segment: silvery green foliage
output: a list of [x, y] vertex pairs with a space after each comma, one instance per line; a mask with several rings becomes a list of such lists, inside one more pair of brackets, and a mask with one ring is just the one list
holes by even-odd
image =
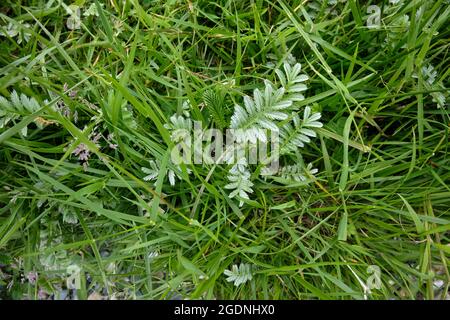
[[[270, 61], [268, 61], [265, 66], [269, 68], [274, 68], [279, 60], [279, 59], [276, 54], [270, 53], [265, 57]], [[284, 58], [285, 60], [288, 64], [293, 65], [297, 63], [296, 59], [290, 52], [286, 54], [285, 53]]]
[[[192, 125], [192, 121], [190, 117], [190, 111], [191, 105], [189, 101], [185, 101], [182, 105], [182, 115], [174, 114], [168, 120], [171, 121], [163, 126], [170, 131], [171, 138], [174, 143], [179, 143], [177, 142], [183, 141], [188, 138], [191, 133]], [[145, 181], [152, 181], [156, 180], [160, 172], [160, 162], [156, 160], [150, 160], [149, 163], [150, 167], [142, 167], [141, 170], [147, 175], [142, 179]], [[168, 168], [167, 171], [167, 175], [170, 185], [174, 187], [177, 177], [180, 181], [182, 177], [172, 169]], [[175, 167], [180, 171], [181, 171], [180, 165]], [[191, 170], [187, 169], [187, 173], [190, 174]]]
[[430, 90], [441, 90], [444, 92], [431, 92], [430, 94], [433, 98], [433, 102], [435, 102], [438, 108], [444, 108], [446, 101], [446, 97], [445, 93], [449, 94], [447, 89], [446, 91], [442, 82], [436, 82], [436, 77], [439, 75], [431, 64], [426, 67], [425, 66], [421, 68], [422, 75], [425, 82], [425, 86]]
[[231, 270], [225, 270], [224, 273], [227, 276], [226, 281], [229, 282], [234, 282], [234, 286], [238, 286], [247, 282], [248, 281], [252, 280], [253, 276], [252, 274], [251, 267], [249, 264], [241, 263], [238, 267], [235, 263], [232, 267]]
[[[444, 107], [446, 104], [446, 96], [444, 93], [440, 92], [433, 92], [429, 94], [431, 94], [433, 102], [435, 102], [438, 108], [444, 108]], [[443, 85], [441, 84], [439, 84], [436, 86], [440, 89], [445, 89]], [[446, 92], [448, 93], [448, 89]]]
[[[143, 177], [144, 181], [156, 180], [159, 174], [160, 170], [159, 165], [156, 161], [152, 160], [149, 161], [150, 167], [151, 168], [143, 167], [141, 169], [147, 176]], [[167, 174], [169, 181], [170, 185], [174, 186], [175, 185], [176, 177], [177, 176], [173, 170], [169, 169]]]
[[292, 100], [283, 99], [285, 88], [274, 89], [272, 83], [265, 81], [265, 88], [263, 93], [259, 89], [255, 89], [253, 93], [253, 98], [246, 96], [244, 98], [244, 108], [236, 104], [234, 113], [231, 119], [231, 129], [241, 129], [240, 134], [235, 137], [237, 143], [249, 141], [254, 143], [258, 140], [265, 141], [267, 140], [264, 129], [278, 131], [278, 127], [275, 122], [277, 120], [284, 120], [288, 117], [286, 109], [292, 105]]
[[58, 212], [62, 214], [63, 216], [63, 222], [70, 224], [78, 224], [78, 218], [74, 208], [72, 206], [62, 205], [62, 204], [58, 206]]
[[[233, 198], [237, 196], [241, 199], [249, 199], [248, 193], [252, 193], [253, 192], [252, 188], [253, 184], [250, 180], [251, 175], [249, 171], [247, 166], [247, 162], [245, 158], [241, 158], [234, 166], [230, 169], [227, 177], [230, 183], [223, 188], [232, 190], [228, 197]], [[240, 199], [239, 207], [243, 205], [243, 201]]]
[[307, 81], [310, 78], [305, 74], [301, 74], [301, 63], [296, 63], [292, 66], [287, 63], [283, 63], [283, 71], [279, 69], [275, 69], [275, 73], [277, 74], [279, 80], [282, 87], [288, 95], [288, 99], [294, 102], [304, 100], [304, 96], [300, 92], [307, 91], [307, 86], [303, 82]]
[[[31, 114], [39, 110], [41, 107], [37, 101], [32, 97], [28, 97], [23, 94], [19, 95], [14, 89], [11, 94], [9, 100], [2, 96], [0, 96], [0, 128], [2, 128], [6, 125], [11, 121], [23, 116]], [[35, 122], [38, 127], [42, 128], [45, 121], [41, 118], [36, 118]], [[27, 135], [27, 127], [24, 127], [21, 131], [22, 135], [25, 136]]]
[[25, 30], [26, 29], [30, 29], [31, 25], [27, 23], [22, 23], [22, 21], [12, 23], [11, 21], [8, 25], [4, 26], [0, 26], [0, 36], [6, 37], [15, 38], [17, 37], [17, 41], [16, 39], [17, 44], [21, 44], [23, 42], [28, 42], [31, 37], [32, 34]]
[[182, 113], [185, 117], [189, 118], [190, 116], [191, 104], [189, 100], [187, 100], [183, 102], [182, 107]]
[[309, 163], [306, 168], [298, 164], [285, 166], [280, 168], [280, 171], [278, 175], [282, 178], [286, 180], [292, 180], [298, 182], [304, 182], [306, 181], [319, 171], [317, 170], [319, 169], [313, 168], [311, 163]]
[[[399, 14], [403, 4], [403, 0], [390, 0], [388, 5], [383, 8], [383, 23], [385, 26], [386, 33], [385, 44], [391, 47], [391, 48], [395, 48], [399, 42], [403, 39], [405, 32], [408, 32], [410, 25], [410, 16], [407, 14]], [[406, 45], [406, 44], [402, 46], [403, 49]]]
[[67, 6], [66, 8], [66, 12], [69, 16], [66, 21], [66, 25], [68, 29], [73, 30], [81, 29], [81, 10], [79, 6], [74, 4]]
[[[302, 93], [308, 88], [304, 82], [308, 80], [308, 76], [301, 73], [301, 66], [298, 62], [292, 65], [285, 62], [282, 69], [274, 70], [281, 86], [277, 87], [269, 81], [265, 80], [265, 88], [263, 92], [258, 89], [254, 90], [253, 97], [244, 96], [244, 108], [236, 104], [234, 113], [231, 119], [231, 128], [236, 130], [235, 139], [238, 143], [247, 142], [254, 143], [258, 141], [267, 142], [266, 129], [272, 130], [280, 133], [280, 155], [293, 152], [307, 143], [311, 142], [311, 138], [316, 137], [316, 129], [323, 126], [319, 121], [321, 113], [312, 113], [310, 106], [305, 107], [302, 120], [297, 113], [296, 102], [306, 99]], [[227, 177], [230, 183], [225, 186], [226, 189], [231, 189], [230, 198], [240, 198], [239, 206], [243, 205], [242, 199], [249, 199], [248, 194], [253, 192], [251, 179], [251, 173], [245, 161], [241, 159], [239, 163], [232, 166]], [[308, 177], [313, 175], [318, 171], [308, 166], [306, 169], [309, 174], [304, 173], [305, 168], [298, 166], [287, 166], [280, 173], [290, 177], [289, 180], [304, 181]], [[261, 175], [273, 175], [272, 169], [264, 167], [261, 171]]]
[[42, 225], [48, 225], [53, 224], [53, 228], [49, 227], [45, 229], [40, 230], [39, 235], [40, 240], [38, 246], [38, 258], [45, 271], [54, 271], [61, 270], [65, 269], [69, 262], [67, 251], [62, 249], [60, 250], [53, 251], [44, 250], [50, 247], [59, 247], [63, 242], [63, 237], [59, 234], [56, 236], [54, 235], [52, 230], [57, 229], [53, 222], [44, 220], [40, 220]]
[[307, 75], [301, 74], [301, 65], [298, 63], [292, 66], [285, 62], [283, 66], [284, 72], [278, 68], [275, 71], [279, 79], [281, 87], [276, 89], [270, 81], [265, 80], [265, 88], [263, 92], [256, 88], [253, 93], [253, 97], [244, 96], [244, 107], [236, 104], [234, 113], [231, 119], [231, 129], [241, 129], [235, 138], [238, 143], [249, 141], [254, 144], [257, 140], [265, 142], [267, 138], [265, 133], [265, 129], [279, 131], [278, 121], [285, 120], [288, 118], [288, 113], [294, 102], [303, 100], [304, 96], [300, 92], [306, 91], [307, 87], [304, 83], [308, 79]]
[[[403, 38], [405, 33], [409, 31], [410, 25], [410, 17], [406, 14], [397, 17], [386, 26], [387, 31], [387, 35], [385, 41], [391, 48], [395, 48]], [[407, 45], [405, 44], [401, 47], [403, 48]]]
[[171, 131], [171, 138], [174, 142], [178, 142], [181, 141], [187, 137], [190, 133], [192, 127], [192, 123], [191, 119], [181, 115], [174, 114], [169, 118], [170, 122], [170, 123], [164, 125], [165, 128]]
[[[96, 4], [94, 3], [93, 3], [84, 11], [83, 16], [89, 17], [90, 16], [94, 16], [98, 17], [99, 15]], [[100, 7], [103, 7], [104, 5], [105, 4], [99, 3]]]
[[280, 154], [284, 154], [291, 151], [294, 151], [298, 148], [304, 147], [305, 143], [310, 143], [311, 141], [310, 137], [316, 137], [316, 133], [314, 130], [315, 128], [319, 128], [323, 126], [322, 122], [316, 121], [320, 119], [321, 115], [320, 113], [311, 113], [311, 108], [308, 106], [306, 106], [304, 112], [302, 121], [296, 113], [293, 113], [292, 120], [292, 124], [288, 123], [283, 126], [280, 132], [280, 136], [282, 140], [280, 148]]
[[427, 65], [429, 66], [423, 66], [421, 69], [422, 75], [425, 82], [430, 85], [434, 84], [435, 81], [438, 74], [437, 73], [432, 65]]
[[171, 138], [175, 143], [183, 140], [189, 135], [192, 128], [192, 121], [190, 117], [190, 111], [191, 105], [189, 101], [184, 101], [182, 105], [182, 115], [174, 114], [168, 119], [171, 121], [163, 126], [171, 132]]
[[145, 181], [149, 181], [156, 180], [156, 179], [158, 176], [159, 172], [159, 168], [155, 161], [153, 160], [151, 160], [149, 161], [150, 167], [151, 168], [143, 167], [140, 169], [146, 174], [148, 174], [142, 179]]
[[[446, 93], [448, 92], [442, 82], [437, 82], [436, 79], [438, 76], [438, 74], [434, 67], [430, 64], [427, 66], [423, 66], [420, 70], [421, 75], [424, 82], [423, 82], [427, 90], [433, 91], [434, 90], [441, 90], [442, 92], [435, 91], [430, 93], [433, 102], [435, 102], [438, 108], [444, 108], [446, 101]], [[415, 78], [419, 78], [416, 72], [413, 76]]]
[[131, 109], [127, 104], [123, 104], [121, 109], [122, 111], [122, 119], [124, 123], [128, 128], [135, 129], [137, 128], [137, 123], [134, 117], [133, 113]]
[[[157, 178], [160, 172], [160, 163], [156, 160], [150, 160], [149, 163], [150, 167], [141, 167], [142, 172], [146, 174], [146, 176], [142, 179], [145, 181], [156, 181]], [[172, 169], [167, 169], [167, 175], [171, 186], [174, 186], [177, 178], [181, 181], [182, 177]], [[187, 170], [188, 174], [191, 172], [188, 168]], [[181, 172], [181, 168], [178, 166], [177, 167]]]

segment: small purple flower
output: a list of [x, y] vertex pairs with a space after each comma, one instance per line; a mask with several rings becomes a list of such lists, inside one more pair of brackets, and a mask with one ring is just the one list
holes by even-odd
[[97, 144], [101, 137], [101, 134], [99, 133], [97, 134], [95, 134], [91, 141], [95, 143], [96, 144]]
[[27, 275], [27, 279], [31, 284], [35, 284], [38, 278], [38, 276], [37, 272], [33, 271], [30, 271]]
[[[77, 91], [73, 90], [71, 90], [68, 92], [68, 96], [73, 99], [77, 96]], [[64, 92], [67, 92], [69, 89], [69, 87], [67, 83], [64, 83], [63, 88]]]
[[73, 90], [72, 89], [69, 93], [69, 97], [73, 99], [76, 98], [77, 94], [77, 91]]
[[48, 296], [48, 294], [45, 290], [41, 289], [39, 289], [38, 292], [38, 299], [41, 300], [46, 300]]
[[87, 171], [88, 165], [88, 161], [90, 156], [90, 152], [88, 148], [84, 143], [80, 143], [75, 149], [72, 153], [76, 156], [77, 156], [80, 161], [82, 161], [82, 163], [84, 171]]
[[59, 100], [57, 104], [57, 108], [60, 114], [61, 114], [65, 117], [70, 117], [71, 113], [71, 111], [69, 107], [63, 102], [65, 101]]
[[79, 154], [79, 159], [82, 161], [88, 161], [89, 159], [89, 151], [84, 151]]
[[88, 147], [83, 143], [80, 143], [73, 151], [72, 153], [79, 158], [80, 161], [88, 161], [90, 155]]
[[114, 133], [109, 133], [106, 139], [108, 143], [109, 148], [112, 148], [110, 149], [116, 150], [118, 146], [117, 144], [113, 143], [114, 135]]

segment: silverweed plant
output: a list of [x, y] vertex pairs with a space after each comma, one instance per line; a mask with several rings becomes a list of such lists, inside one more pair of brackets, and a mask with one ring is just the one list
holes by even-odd
[[449, 206], [450, 192], [448, 76], [449, 54], [449, 2], [445, 0], [385, 1], [242, 0], [136, 1], [3, 0], [0, 5], [0, 299], [66, 300], [79, 299], [408, 299], [449, 300]]
[[[216, 154], [216, 164], [222, 160], [229, 164], [234, 164], [230, 167], [227, 177], [229, 183], [223, 187], [230, 190], [229, 198], [238, 198], [240, 207], [244, 204], [243, 199], [249, 200], [249, 194], [253, 192], [254, 184], [251, 180], [250, 164], [247, 158], [251, 148], [258, 149], [258, 142], [269, 143], [269, 132], [271, 139], [276, 132], [276, 150], [271, 150], [272, 154], [267, 157], [272, 160], [279, 161], [278, 157], [288, 154], [295, 154], [298, 149], [311, 142], [311, 137], [316, 137], [315, 128], [322, 128], [322, 123], [318, 121], [321, 116], [318, 112], [312, 113], [310, 106], [305, 106], [302, 119], [298, 115], [300, 109], [297, 104], [305, 99], [303, 92], [307, 90], [305, 82], [309, 79], [307, 75], [301, 73], [301, 64], [297, 63], [291, 65], [284, 61], [282, 69], [274, 69], [278, 82], [278, 87], [269, 80], [264, 81], [264, 90], [254, 89], [252, 98], [246, 94], [243, 98], [244, 107], [236, 103], [230, 122], [230, 128], [232, 132], [232, 141], [237, 143], [231, 146], [227, 144], [223, 153]], [[191, 102], [185, 101], [182, 105], [182, 115], [175, 114], [170, 117], [168, 123], [163, 126], [170, 131], [170, 137], [173, 142], [179, 143], [180, 148], [188, 148], [188, 156], [187, 163], [191, 163], [192, 154], [200, 156], [200, 160], [205, 160], [205, 155], [197, 147], [214, 136], [206, 131], [195, 132], [190, 114]], [[282, 177], [289, 181], [291, 176], [296, 181], [300, 176], [302, 181], [313, 178], [312, 173], [317, 171], [308, 170], [307, 174], [302, 174], [302, 167], [298, 164], [294, 167], [281, 167]], [[210, 91], [206, 91], [204, 104], [209, 105], [216, 117], [220, 114], [217, 110], [223, 102], [219, 97]], [[143, 167], [142, 171], [147, 174], [143, 179], [147, 181], [157, 179], [161, 166], [151, 159], [150, 164], [151, 168]], [[175, 177], [183, 179], [170, 168], [167, 173], [170, 185], [175, 186]], [[260, 169], [260, 175], [271, 176], [276, 176], [278, 170], [271, 170], [265, 166]], [[222, 133], [218, 132], [213, 135], [218, 139]], [[293, 161], [302, 161], [297, 157], [293, 156]], [[175, 163], [177, 170], [181, 171], [179, 165]], [[224, 124], [225, 120], [219, 120], [218, 123]], [[260, 153], [267, 150], [267, 145], [265, 150], [256, 150]], [[195, 142], [195, 135], [201, 144]], [[205, 148], [210, 154], [212, 148]]]

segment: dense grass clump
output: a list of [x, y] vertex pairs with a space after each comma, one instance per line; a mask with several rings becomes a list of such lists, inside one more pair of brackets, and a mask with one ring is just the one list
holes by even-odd
[[[0, 298], [29, 299], [448, 299], [449, 281], [450, 180], [448, 82], [450, 58], [449, 2], [444, 0], [382, 1], [250, 0], [192, 1], [82, 0], [73, 2], [60, 0], [1, 1], [0, 7]], [[265, 165], [248, 163], [190, 164], [172, 162], [170, 152], [196, 122], [206, 129], [252, 129], [237, 137], [243, 141], [267, 140], [266, 129], [280, 132], [280, 172], [267, 174]]]

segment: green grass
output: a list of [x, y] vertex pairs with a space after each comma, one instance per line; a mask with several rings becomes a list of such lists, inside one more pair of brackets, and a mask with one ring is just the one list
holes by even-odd
[[[340, 1], [335, 5], [324, 4], [314, 11], [307, 0], [195, 1], [108, 1], [76, 0], [81, 9], [81, 29], [70, 30], [67, 25], [69, 1], [39, 0], [19, 1], [5, 0], [0, 6], [0, 25], [3, 31], [9, 23], [19, 34], [0, 37], [0, 95], [9, 100], [13, 91], [37, 99], [39, 110], [23, 110], [0, 130], [0, 298], [58, 299], [66, 287], [67, 267], [74, 264], [82, 268], [81, 289], [70, 293], [83, 300], [95, 293], [115, 299], [167, 299], [180, 297], [194, 299], [448, 299], [450, 207], [449, 104], [437, 107], [432, 95], [448, 96], [450, 34], [448, 1], [405, 0], [394, 7], [386, 1]], [[227, 127], [236, 104], [266, 80], [277, 81], [270, 62], [279, 67], [292, 54], [309, 77], [305, 100], [296, 103], [300, 111], [307, 105], [322, 113], [323, 126], [312, 143], [283, 159], [292, 163], [311, 163], [320, 171], [306, 183], [253, 176], [253, 192], [241, 208], [226, 188], [227, 165], [172, 165], [169, 155], [173, 142], [165, 125], [172, 114], [183, 112], [183, 101], [191, 101], [190, 115], [206, 127]], [[242, 263], [251, 266], [252, 279], [236, 287], [223, 272]], [[367, 8], [371, 3], [381, 6], [381, 26], [377, 29], [366, 28]], [[380, 267], [382, 285], [368, 293], [363, 288], [372, 275], [369, 266]], [[149, 159], [160, 163], [156, 181], [144, 181], [141, 167], [149, 167]], [[82, 142], [91, 151], [87, 167], [73, 153]], [[421, 69], [432, 65], [437, 74], [431, 85]], [[167, 176], [172, 169], [178, 176], [173, 187]], [[410, 27], [404, 29], [399, 21], [408, 14]], [[89, 7], [99, 15], [83, 16]], [[103, 134], [96, 145], [93, 132]], [[65, 106], [70, 115], [55, 106]], [[37, 272], [37, 281], [28, 279]]]

